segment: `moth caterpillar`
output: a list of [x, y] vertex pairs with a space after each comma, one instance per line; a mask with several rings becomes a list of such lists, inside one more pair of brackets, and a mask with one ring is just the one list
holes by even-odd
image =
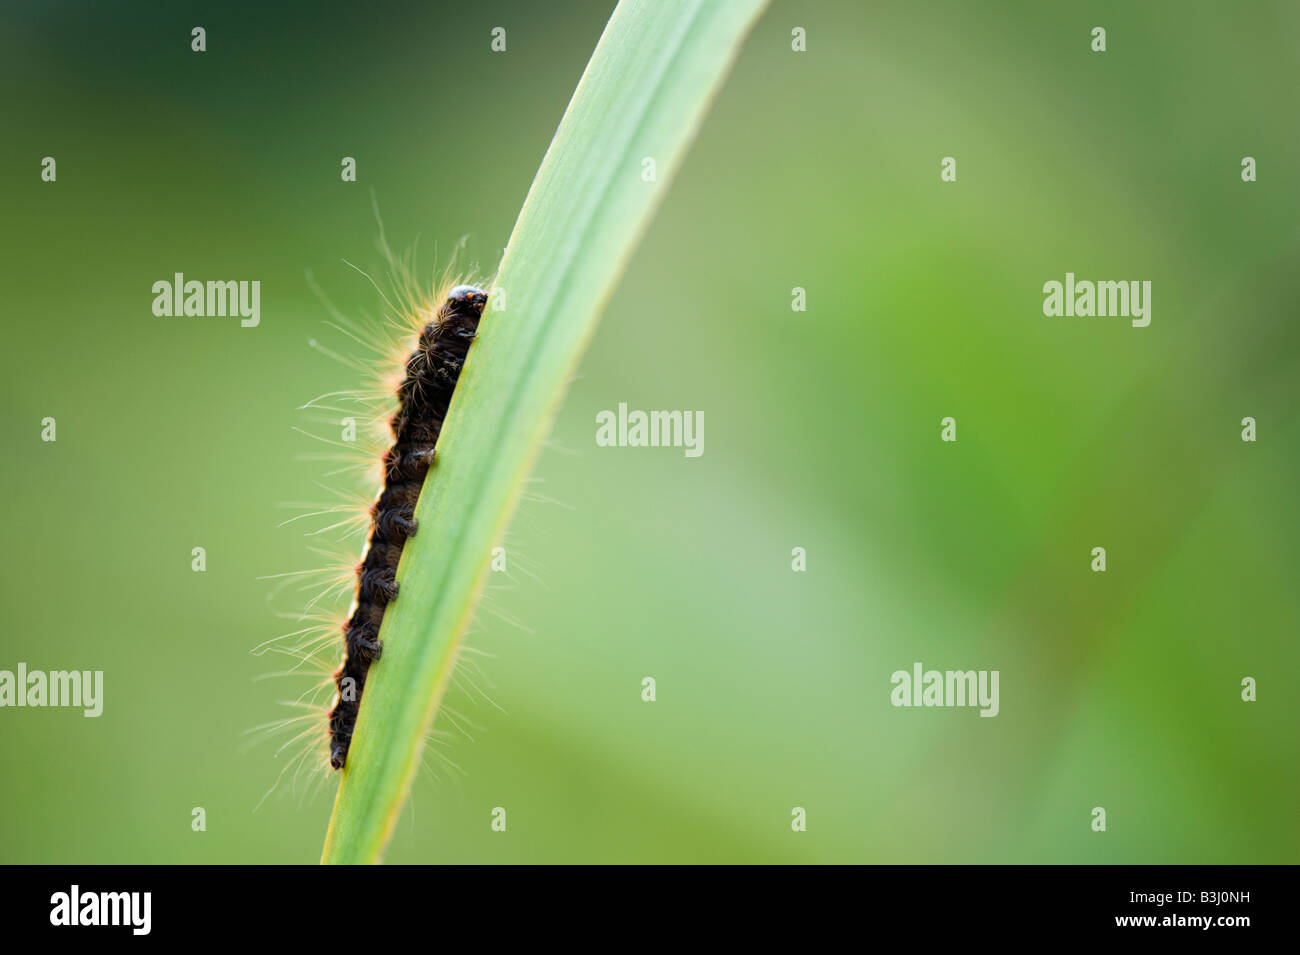
[[384, 486], [370, 511], [370, 533], [364, 557], [356, 569], [356, 590], [351, 612], [344, 626], [344, 658], [333, 676], [337, 693], [329, 713], [329, 763], [335, 770], [345, 766], [369, 668], [382, 652], [379, 634], [386, 607], [398, 597], [397, 567], [405, 542], [418, 531], [414, 511], [425, 478], [434, 459], [437, 441], [459, 376], [487, 301], [487, 293], [474, 285], [459, 285], [451, 289], [420, 332], [416, 347], [406, 360], [405, 372], [397, 389], [398, 409], [389, 422], [394, 442], [383, 457]]

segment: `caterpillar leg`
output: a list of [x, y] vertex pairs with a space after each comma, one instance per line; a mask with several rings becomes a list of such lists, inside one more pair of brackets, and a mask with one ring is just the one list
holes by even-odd
[[413, 510], [408, 508], [390, 508], [377, 514], [375, 518], [376, 528], [383, 539], [391, 541], [401, 541], [414, 536], [418, 528], [418, 523], [415, 518]]
[[400, 587], [392, 571], [385, 568], [367, 570], [361, 575], [359, 593], [362, 601], [383, 605], [391, 602], [396, 599]]
[[385, 462], [387, 475], [390, 482], [396, 483], [409, 482], [422, 482], [435, 459], [435, 449], [431, 447], [423, 450], [409, 452], [395, 456], [391, 449]]
[[374, 632], [366, 627], [355, 626], [348, 629], [345, 637], [347, 649], [349, 656], [371, 662], [378, 661], [382, 653], [382, 643]]
[[348, 746], [340, 742], [336, 741], [331, 744], [330, 759], [330, 764], [333, 769], [342, 769], [345, 765]]

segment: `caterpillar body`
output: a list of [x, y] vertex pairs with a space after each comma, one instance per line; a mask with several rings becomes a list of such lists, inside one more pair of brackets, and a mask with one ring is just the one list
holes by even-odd
[[330, 766], [338, 770], [345, 766], [369, 669], [381, 654], [380, 629], [386, 607], [398, 597], [397, 567], [406, 540], [418, 531], [414, 512], [424, 480], [434, 460], [437, 441], [459, 376], [487, 301], [487, 293], [472, 284], [454, 286], [419, 333], [417, 346], [406, 360], [404, 376], [397, 388], [398, 407], [390, 422], [393, 442], [383, 457], [384, 485], [370, 512], [370, 533], [364, 557], [356, 568], [356, 590], [351, 612], [344, 626], [344, 650], [341, 664], [334, 673], [335, 697], [328, 718]]

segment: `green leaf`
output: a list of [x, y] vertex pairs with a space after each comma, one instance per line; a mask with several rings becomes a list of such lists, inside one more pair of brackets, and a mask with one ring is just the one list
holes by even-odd
[[[484, 577], [490, 552], [500, 539], [597, 320], [765, 0], [622, 0], [611, 18], [540, 166], [506, 249], [482, 324], [460, 379], [417, 510], [420, 531], [405, 547], [398, 570], [401, 592], [382, 621], [383, 657], [370, 671], [353, 742], [337, 796], [322, 858], [325, 863], [379, 862], [418, 766], [421, 748], [449, 680], [465, 627]], [[647, 182], [645, 159], [653, 159], [654, 179]]]

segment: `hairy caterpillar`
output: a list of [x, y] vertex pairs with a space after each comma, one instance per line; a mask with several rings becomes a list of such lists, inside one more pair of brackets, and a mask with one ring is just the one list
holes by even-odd
[[344, 657], [334, 676], [337, 693], [329, 715], [330, 765], [337, 770], [345, 765], [369, 667], [382, 653], [379, 633], [385, 609], [399, 595], [396, 569], [406, 540], [417, 532], [414, 511], [423, 483], [435, 455], [437, 440], [465, 359], [487, 300], [487, 294], [475, 285], [454, 286], [420, 333], [417, 346], [406, 361], [405, 375], [397, 389], [398, 407], [390, 422], [394, 442], [384, 456], [384, 487], [371, 509], [371, 531], [365, 556], [356, 569], [357, 586], [352, 611], [344, 627]]
[[[292, 713], [245, 731], [250, 744], [282, 736], [274, 755], [288, 757], [258, 807], [287, 780], [302, 797], [346, 762], [369, 668], [380, 653], [379, 634], [385, 608], [396, 594], [395, 572], [406, 540], [414, 530], [414, 511], [459, 374], [488, 298], [486, 276], [455, 266], [466, 240], [459, 242], [446, 269], [429, 284], [418, 277], [414, 247], [404, 257], [393, 254], [376, 211], [379, 227], [378, 248], [386, 263], [386, 283], [348, 262], [378, 293], [384, 314], [355, 321], [338, 311], [308, 274], [308, 284], [330, 316], [325, 324], [370, 356], [334, 351], [311, 337], [310, 348], [364, 377], [358, 386], [327, 392], [301, 406], [315, 427], [292, 429], [325, 447], [298, 458], [335, 464], [314, 483], [330, 494], [324, 502], [282, 502], [298, 513], [280, 525], [323, 522], [305, 534], [324, 563], [314, 568], [263, 577], [278, 581], [268, 599], [273, 602], [286, 586], [294, 586], [293, 606], [276, 609], [277, 616], [294, 622], [294, 628], [254, 647], [253, 655], [288, 658], [289, 666], [258, 678], [310, 679], [306, 689], [278, 701]], [[444, 706], [445, 719], [464, 737], [472, 720]], [[457, 685], [495, 706], [473, 679], [454, 675]], [[440, 748], [450, 745], [443, 732], [431, 731], [426, 740]], [[457, 773], [464, 771], [443, 753], [432, 758]], [[462, 661], [488, 684], [475, 659]], [[426, 754], [421, 767], [438, 777]], [[342, 660], [337, 646], [344, 636]]]

